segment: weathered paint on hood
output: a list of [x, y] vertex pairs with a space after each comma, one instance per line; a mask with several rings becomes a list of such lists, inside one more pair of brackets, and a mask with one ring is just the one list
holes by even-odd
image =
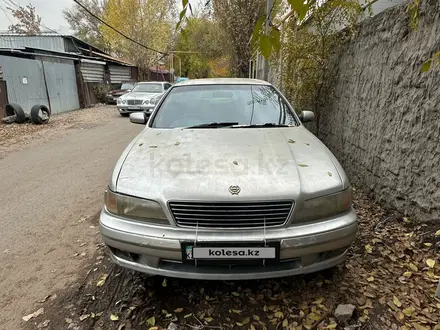
[[[158, 129], [146, 128], [130, 146], [131, 150], [124, 155], [126, 161], [120, 162], [121, 168], [115, 170], [119, 173], [115, 187], [117, 192], [149, 199], [157, 200], [165, 203], [169, 200], [214, 200], [218, 201], [284, 199], [302, 200], [337, 192], [345, 188], [348, 184], [344, 171], [329, 150], [311, 133], [301, 126], [290, 128], [266, 128], [206, 129]], [[239, 196], [232, 196], [228, 189], [232, 185], [238, 185], [241, 189]]]
[[123, 99], [142, 99], [140, 100], [150, 99], [161, 95], [163, 93], [153, 93], [135, 92], [129, 92], [131, 93], [127, 93], [120, 97]]

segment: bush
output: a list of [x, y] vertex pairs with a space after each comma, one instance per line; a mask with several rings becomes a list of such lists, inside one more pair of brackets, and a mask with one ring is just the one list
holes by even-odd
[[94, 93], [96, 97], [100, 102], [105, 103], [105, 100], [107, 95], [111, 90], [111, 85], [103, 84], [98, 84], [93, 86]]

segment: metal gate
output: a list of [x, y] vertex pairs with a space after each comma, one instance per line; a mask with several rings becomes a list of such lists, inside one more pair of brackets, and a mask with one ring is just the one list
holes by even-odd
[[29, 113], [32, 107], [36, 104], [49, 105], [46, 90], [44, 82], [43, 73], [41, 62], [35, 60], [5, 56], [0, 56], [0, 65], [2, 66], [3, 74], [3, 78], [7, 83], [7, 90], [9, 102], [19, 104], [25, 112]]
[[80, 109], [78, 91], [75, 73], [74, 62], [72, 61], [65, 61], [61, 62], [57, 61], [42, 61], [43, 73], [44, 71], [50, 102], [50, 106], [53, 114], [54, 114]]

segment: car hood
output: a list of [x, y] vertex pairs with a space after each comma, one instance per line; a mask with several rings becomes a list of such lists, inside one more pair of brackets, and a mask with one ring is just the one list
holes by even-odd
[[134, 92], [129, 92], [131, 93], [124, 94], [122, 97], [122, 99], [143, 99], [141, 100], [150, 99], [161, 95], [163, 93], [152, 93]]
[[120, 95], [124, 94], [128, 92], [128, 90], [120, 89], [118, 90], [112, 90], [110, 93], [110, 94], [115, 95]]
[[[268, 128], [206, 129], [156, 129], [146, 128], [130, 145], [121, 159], [113, 177], [116, 191], [125, 194], [160, 201], [164, 203], [170, 200], [211, 200], [215, 201], [284, 199], [303, 200], [337, 192], [348, 187], [348, 181], [342, 168], [334, 156], [311, 132], [301, 126], [290, 128]], [[232, 195], [229, 191], [229, 186], [239, 186], [241, 190], [239, 195]]]

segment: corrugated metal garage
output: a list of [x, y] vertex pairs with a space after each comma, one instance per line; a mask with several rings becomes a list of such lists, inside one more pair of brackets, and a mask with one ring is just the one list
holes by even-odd
[[10, 103], [17, 103], [23, 108], [25, 112], [29, 113], [32, 107], [37, 104], [45, 105], [51, 108], [52, 113], [59, 113], [79, 109], [79, 103], [74, 64], [73, 60], [39, 60], [0, 55], [0, 64], [3, 68], [4, 78], [7, 84], [8, 99]]
[[131, 80], [131, 67], [127, 66], [115, 66], [111, 65], [109, 66], [110, 76], [110, 82], [113, 84], [117, 84], [129, 81]]
[[84, 81], [87, 82], [100, 83], [104, 82], [104, 78], [105, 68], [106, 62], [102, 62], [90, 60], [82, 59], [81, 62], [81, 71]]

